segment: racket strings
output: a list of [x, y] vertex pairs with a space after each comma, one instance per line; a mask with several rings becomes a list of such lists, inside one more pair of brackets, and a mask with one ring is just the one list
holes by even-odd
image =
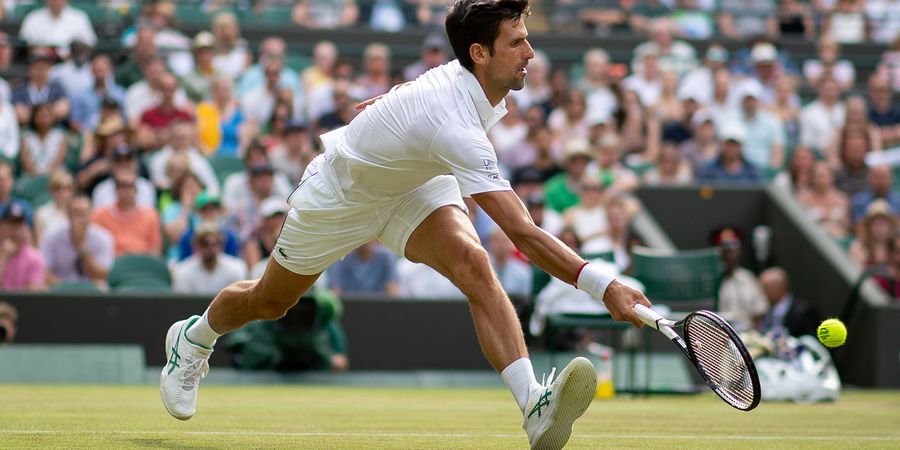
[[754, 386], [745, 362], [730, 336], [721, 326], [714, 321], [704, 316], [694, 316], [685, 325], [688, 344], [694, 355], [698, 366], [706, 375], [711, 385], [718, 389], [725, 400], [734, 406], [743, 409], [748, 408], [753, 404], [755, 396]]

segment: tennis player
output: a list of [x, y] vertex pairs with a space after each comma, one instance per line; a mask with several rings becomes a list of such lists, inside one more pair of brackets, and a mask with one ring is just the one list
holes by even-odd
[[172, 416], [185, 421], [195, 414], [199, 380], [208, 372], [208, 358], [218, 337], [253, 320], [275, 320], [284, 316], [326, 268], [365, 242], [375, 239], [401, 256], [430, 266], [448, 278], [468, 297], [478, 338], [486, 357], [508, 385], [524, 417], [523, 427], [533, 448], [561, 448], [569, 438], [574, 421], [588, 408], [596, 388], [595, 368], [586, 358], [576, 358], [553, 379], [537, 383], [518, 320], [468, 217], [464, 196], [470, 196], [502, 229], [523, 253], [542, 269], [603, 301], [613, 317], [641, 326], [631, 307], [637, 303], [649, 305], [645, 297], [587, 262], [532, 222], [526, 208], [499, 173], [496, 154], [485, 132], [505, 115], [504, 98], [510, 90], [523, 89], [529, 60], [534, 56], [524, 21], [530, 13], [528, 0], [456, 0], [449, 8], [445, 28], [457, 59], [431, 70], [370, 103], [349, 125], [320, 136], [326, 150], [310, 164], [288, 200], [292, 207], [262, 279], [235, 283], [220, 291], [204, 314], [173, 323], [166, 336], [167, 362], [161, 373], [160, 386], [164, 406]]

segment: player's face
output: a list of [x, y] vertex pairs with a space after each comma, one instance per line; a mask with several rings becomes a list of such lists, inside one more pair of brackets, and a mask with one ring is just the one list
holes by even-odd
[[528, 33], [523, 19], [514, 20], [507, 20], [502, 23], [499, 34], [494, 43], [492, 53], [486, 71], [490, 80], [498, 89], [513, 90], [519, 90], [523, 88], [527, 71], [526, 67], [535, 54], [533, 49], [527, 39]]

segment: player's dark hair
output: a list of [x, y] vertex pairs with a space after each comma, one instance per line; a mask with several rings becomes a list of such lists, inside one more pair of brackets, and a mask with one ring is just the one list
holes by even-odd
[[445, 26], [451, 46], [456, 57], [462, 66], [472, 72], [474, 63], [470, 55], [470, 47], [476, 43], [485, 46], [492, 55], [493, 44], [499, 34], [501, 25], [504, 21], [512, 20], [517, 22], [530, 14], [529, 0], [455, 0], [449, 8], [445, 22]]

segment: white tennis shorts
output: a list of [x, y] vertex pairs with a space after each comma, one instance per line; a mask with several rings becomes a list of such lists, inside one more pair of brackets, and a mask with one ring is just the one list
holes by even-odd
[[404, 256], [405, 248], [410, 235], [428, 215], [442, 206], [455, 205], [467, 212], [455, 177], [448, 175], [438, 176], [406, 194], [387, 201], [363, 203], [345, 203], [336, 191], [338, 184], [328, 178], [332, 176], [323, 165], [325, 158], [316, 158], [307, 169], [300, 183], [289, 199], [292, 207], [287, 216], [272, 255], [280, 265], [297, 274], [306, 275], [318, 274], [366, 242], [376, 239], [400, 256]]

